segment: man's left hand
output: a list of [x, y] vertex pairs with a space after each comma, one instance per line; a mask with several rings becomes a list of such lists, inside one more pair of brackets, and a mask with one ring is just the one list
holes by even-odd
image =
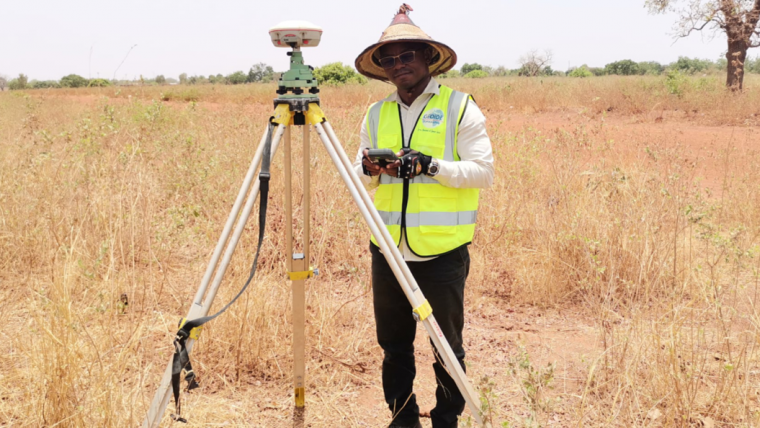
[[428, 174], [428, 168], [433, 158], [417, 151], [405, 149], [398, 152], [397, 155], [400, 159], [397, 173], [397, 178], [411, 179], [419, 175]]

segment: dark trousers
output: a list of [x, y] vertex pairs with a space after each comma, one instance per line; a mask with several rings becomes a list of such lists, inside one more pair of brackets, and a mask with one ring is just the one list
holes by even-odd
[[[413, 390], [413, 383], [416, 373], [414, 357], [414, 342], [416, 330], [416, 323], [412, 315], [412, 308], [383, 255], [375, 245], [370, 244], [372, 259], [372, 283], [378, 342], [384, 352], [382, 368], [382, 379], [385, 398], [394, 416], [393, 423], [404, 426], [414, 426], [419, 418], [419, 410]], [[465, 353], [463, 347], [462, 334], [464, 322], [464, 287], [470, 264], [469, 252], [466, 245], [429, 261], [408, 263], [410, 270], [433, 310], [434, 315], [463, 369]], [[436, 407], [430, 412], [434, 428], [457, 427], [457, 419], [464, 409], [465, 402], [454, 381], [447, 372], [433, 347], [436, 360], [433, 366], [437, 381]]]

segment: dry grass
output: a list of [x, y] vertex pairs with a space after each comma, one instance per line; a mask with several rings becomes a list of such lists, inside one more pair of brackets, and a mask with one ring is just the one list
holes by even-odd
[[[756, 426], [760, 422], [758, 346], [760, 315], [757, 308], [760, 213], [757, 159], [754, 152], [725, 152], [719, 193], [706, 193], [684, 161], [684, 153], [662, 141], [649, 142], [660, 151], [631, 160], [589, 127], [603, 128], [609, 114], [631, 122], [653, 123], [664, 116], [697, 123], [755, 126], [760, 115], [760, 93], [751, 79], [742, 97], [726, 93], [712, 77], [685, 80], [680, 96], [670, 94], [665, 78], [580, 79], [455, 79], [451, 85], [473, 93], [487, 115], [498, 166], [495, 187], [483, 192], [468, 295], [471, 318], [523, 303], [542, 310], [580, 310], [595, 327], [600, 346], [588, 350], [580, 382], [567, 392], [552, 392], [517, 350], [510, 351], [522, 364], [483, 390], [495, 423], [550, 425], [555, 419], [568, 426], [694, 426], [713, 422], [725, 426]], [[134, 426], [140, 424], [171, 351], [171, 339], [178, 318], [186, 312], [271, 109], [272, 86], [254, 85], [242, 87], [117, 88], [0, 93], [0, 313], [6, 350], [0, 354], [0, 426]], [[323, 426], [381, 426], [386, 421], [379, 389], [379, 349], [375, 344], [368, 279], [367, 232], [323, 149], [312, 150], [312, 240], [319, 277], [309, 282], [307, 301], [308, 424]], [[186, 409], [193, 425], [228, 424], [278, 427], [291, 424], [289, 288], [284, 278], [281, 159], [275, 162], [268, 231], [255, 283], [236, 306], [206, 328], [193, 356], [204, 387], [189, 397]], [[350, 154], [357, 148], [358, 127], [368, 104], [391, 90], [386, 84], [323, 89], [324, 108]], [[504, 130], [501, 120], [514, 110], [532, 115], [565, 110], [580, 113], [577, 124], [548, 132], [526, 126], [518, 132]], [[256, 238], [254, 221], [250, 222], [217, 301], [229, 300], [246, 277]], [[519, 419], [512, 411], [523, 399], [511, 393], [520, 389], [532, 419]], [[122, 292], [131, 300], [127, 309], [118, 304]]]

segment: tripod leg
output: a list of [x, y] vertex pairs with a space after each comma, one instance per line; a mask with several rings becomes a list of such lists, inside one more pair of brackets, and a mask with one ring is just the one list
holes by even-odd
[[[238, 219], [240, 208], [238, 201], [242, 202], [249, 189], [250, 183], [263, 155], [263, 148], [266, 134], [259, 147], [241, 189], [242, 200], [239, 194], [230, 217], [233, 221], [237, 218], [238, 223], [232, 238], [228, 244], [224, 259], [218, 270], [214, 285], [202, 305], [200, 303], [208, 283], [205, 277], [197, 296], [192, 305], [186, 318], [190, 320], [202, 317], [207, 315], [225, 271], [249, 216], [259, 191], [260, 184], [257, 178], [242, 213]], [[158, 427], [172, 396], [171, 384], [172, 364], [171, 357], [152, 402], [143, 424], [143, 428], [151, 428]], [[281, 125], [273, 137], [272, 146], [272, 158], [275, 153], [284, 129]], [[212, 257], [211, 273], [216, 265], [222, 250], [218, 246]], [[220, 243], [222, 244], [227, 241], [232, 225], [226, 225]], [[190, 354], [194, 343], [194, 339], [187, 339], [187, 350]]]
[[[294, 395], [296, 408], [303, 408], [305, 404], [305, 279], [292, 280], [293, 341], [294, 365]], [[293, 272], [303, 272], [310, 269], [309, 249], [310, 233], [310, 158], [309, 125], [302, 125], [303, 135], [303, 167], [302, 171], [303, 177], [303, 225], [302, 244], [303, 252], [301, 256], [293, 255]]]
[[254, 175], [260, 164], [264, 148], [264, 143], [267, 137], [268, 130], [265, 128], [264, 134], [261, 140], [254, 157], [248, 170], [243, 183], [228, 218], [205, 273], [200, 286], [193, 301], [195, 304], [200, 305], [216, 266], [219, 260], [230, 233], [237, 218], [245, 198], [254, 179]]
[[[305, 390], [304, 384], [305, 376], [305, 287], [303, 279], [291, 280], [292, 294], [293, 349], [294, 362], [293, 373], [295, 408], [303, 408], [305, 404], [304, 396]], [[303, 254], [293, 254], [292, 207], [292, 164], [291, 127], [287, 127], [285, 132], [284, 157], [285, 204], [286, 254], [286, 267], [288, 272], [303, 272], [306, 268]], [[308, 179], [304, 179], [304, 198], [307, 198]], [[308, 218], [305, 213], [304, 223], [306, 228]], [[308, 229], [304, 229], [305, 236]], [[308, 175], [308, 170], [303, 173]]]
[[[413, 308], [418, 308], [426, 301], [394, 242], [384, 225], [361, 182], [353, 169], [351, 164], [329, 123], [325, 121], [324, 126], [318, 123], [315, 127], [327, 150], [377, 241], [385, 257], [403, 289]], [[422, 321], [441, 358], [465, 399], [477, 423], [483, 425], [478, 396], [473, 389], [434, 317], [431, 313]]]
[[285, 218], [286, 240], [286, 268], [288, 272], [292, 271], [293, 238], [292, 227], [292, 179], [291, 156], [291, 127], [286, 127], [285, 131], [283, 173], [285, 196]]
[[310, 263], [309, 252], [310, 242], [310, 160], [309, 125], [302, 125], [303, 131], [303, 215], [303, 251], [305, 263], [304, 270], [309, 269]]
[[[228, 246], [209, 292], [204, 301], [204, 307], [209, 308], [215, 297], [224, 275], [233, 255], [238, 242], [244, 230], [246, 221], [250, 215], [260, 189], [260, 183], [257, 178], [251, 196], [248, 200]], [[272, 159], [278, 147], [283, 133], [285, 131], [283, 126], [278, 126], [273, 136], [271, 152]], [[191, 348], [188, 343], [188, 350]]]

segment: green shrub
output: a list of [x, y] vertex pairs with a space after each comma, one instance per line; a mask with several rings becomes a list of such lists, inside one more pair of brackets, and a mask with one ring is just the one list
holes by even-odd
[[79, 75], [73, 74], [65, 76], [60, 80], [61, 87], [68, 88], [75, 88], [84, 87], [88, 86], [88, 80]]
[[10, 81], [8, 85], [10, 90], [22, 90], [27, 88], [28, 84], [28, 78], [27, 76], [23, 74], [19, 74], [19, 77]]
[[678, 96], [679, 98], [683, 96], [684, 91], [688, 83], [685, 77], [682, 73], [677, 70], [669, 70], [666, 77], [665, 84], [667, 89], [670, 94]]
[[487, 77], [490, 75], [488, 73], [482, 70], [478, 69], [470, 71], [463, 77], [470, 78], [482, 78]]
[[88, 86], [91, 87], [106, 87], [111, 86], [111, 82], [108, 80], [101, 78], [97, 78], [95, 79], [91, 79], [89, 82]]
[[366, 84], [367, 80], [365, 77], [357, 73], [352, 66], [342, 64], [341, 62], [335, 62], [316, 68], [313, 72], [314, 76], [320, 84], [336, 85], [340, 85], [348, 83], [353, 83]]
[[568, 76], [573, 77], [582, 78], [593, 77], [594, 75], [585, 64], [580, 67], [576, 68], [572, 70], [568, 73]]
[[639, 62], [638, 65], [640, 75], [661, 75], [664, 70], [664, 66], [658, 62], [652, 61]]
[[622, 75], [627, 76], [632, 75], [636, 75], [640, 73], [639, 66], [636, 62], [628, 59], [624, 60], [618, 61], [605, 65], [605, 73], [609, 75]]

